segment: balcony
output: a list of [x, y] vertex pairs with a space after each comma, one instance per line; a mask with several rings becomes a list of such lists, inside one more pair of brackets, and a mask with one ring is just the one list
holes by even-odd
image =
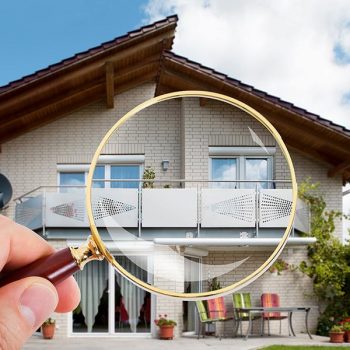
[[[208, 181], [176, 181], [182, 187], [176, 188], [163, 188], [164, 184], [160, 184], [158, 188], [142, 188], [142, 180], [138, 181], [138, 188], [99, 188], [93, 189], [93, 209], [97, 226], [104, 227], [123, 227], [133, 229], [138, 236], [142, 236], [143, 232], [159, 229], [182, 229], [193, 233], [192, 237], [206, 237], [200, 235], [215, 230], [225, 230], [229, 232], [235, 232], [247, 231], [251, 233], [249, 237], [264, 237], [263, 232], [283, 232], [287, 225], [291, 207], [292, 189], [258, 189], [258, 187], [251, 189], [221, 188], [211, 188], [212, 184]], [[89, 228], [85, 205], [85, 194], [84, 187], [67, 187], [40, 187], [16, 199], [15, 217], [16, 222], [35, 230], [50, 228]], [[298, 199], [296, 216], [293, 231], [309, 232], [310, 228], [309, 207], [303, 202]]]

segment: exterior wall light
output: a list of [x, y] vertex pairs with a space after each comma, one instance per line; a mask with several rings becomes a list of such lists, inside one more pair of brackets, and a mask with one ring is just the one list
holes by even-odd
[[169, 167], [169, 162], [170, 164], [169, 160], [164, 160], [160, 163], [162, 164], [162, 169], [163, 171], [167, 171]]

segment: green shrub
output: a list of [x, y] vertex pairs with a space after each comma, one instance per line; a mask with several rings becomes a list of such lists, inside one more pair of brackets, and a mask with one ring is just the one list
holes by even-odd
[[350, 253], [349, 244], [344, 244], [334, 236], [335, 222], [343, 216], [341, 212], [333, 210], [326, 211], [326, 203], [322, 195], [317, 192], [319, 185], [310, 183], [309, 179], [299, 185], [299, 197], [309, 204], [311, 213], [311, 230], [310, 235], [316, 237], [317, 241], [308, 246], [308, 260], [300, 262], [299, 270], [308, 276], [313, 279], [313, 287], [315, 295], [318, 297], [320, 304], [326, 305], [324, 310], [319, 319], [317, 330], [317, 334], [322, 335], [328, 335], [329, 331], [333, 325], [348, 316], [345, 310], [350, 310]]

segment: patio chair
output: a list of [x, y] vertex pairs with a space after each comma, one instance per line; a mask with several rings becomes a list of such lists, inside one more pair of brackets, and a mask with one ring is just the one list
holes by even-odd
[[[234, 308], [238, 308], [252, 307], [250, 293], [236, 293], [232, 296], [233, 300], [233, 304]], [[249, 314], [244, 312], [239, 312], [235, 309], [234, 310], [234, 319], [235, 323], [234, 334], [235, 338], [237, 336], [238, 328], [240, 328], [240, 333], [243, 337], [242, 322], [247, 321], [249, 321]], [[261, 315], [254, 315], [250, 317], [252, 321], [262, 318], [261, 317]], [[262, 333], [262, 327], [261, 329], [261, 335]]]
[[[200, 325], [200, 329], [198, 333], [198, 340], [200, 335], [205, 336], [205, 326], [208, 324], [215, 324], [218, 322], [224, 322], [232, 319], [232, 317], [228, 317], [227, 314], [223, 296], [218, 298], [213, 299], [206, 301], [196, 301], [196, 305], [199, 317]], [[219, 334], [220, 341], [222, 337], [222, 334]]]
[[[261, 305], [264, 307], [280, 307], [280, 299], [278, 294], [272, 293], [265, 293], [261, 295]], [[268, 335], [272, 335], [270, 333], [270, 320], [275, 320], [280, 321], [280, 325], [279, 334], [283, 333], [282, 332], [282, 323], [281, 321], [288, 318], [288, 316], [284, 316], [279, 312], [264, 312], [263, 315], [263, 330], [264, 328], [264, 321], [267, 320], [268, 322]]]
[[198, 313], [200, 325], [200, 328], [198, 332], [198, 336], [197, 339], [199, 339], [201, 334], [202, 335], [204, 339], [205, 335], [205, 328], [206, 324], [212, 324], [212, 321], [208, 316], [206, 308], [204, 301], [196, 301], [196, 306]]
[[[233, 317], [228, 316], [227, 313], [224, 297], [217, 297], [219, 298], [211, 299], [207, 300], [207, 307], [208, 311], [209, 319], [211, 319], [214, 324], [222, 322], [225, 322], [233, 319]], [[222, 334], [220, 332], [219, 336], [220, 340], [222, 338]]]

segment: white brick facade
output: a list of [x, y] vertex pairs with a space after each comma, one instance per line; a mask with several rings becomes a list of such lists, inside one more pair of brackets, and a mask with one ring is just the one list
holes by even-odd
[[[215, 102], [209, 102], [202, 108], [197, 98], [192, 98], [179, 101], [169, 101], [160, 106], [154, 106], [142, 113], [142, 117], [124, 126], [118, 140], [108, 146], [104, 152], [111, 154], [115, 153], [134, 154], [145, 153], [145, 166], [153, 166], [158, 179], [167, 178], [177, 179], [181, 178], [207, 180], [209, 175], [209, 165], [208, 146], [234, 146], [238, 145], [253, 146], [243, 112]], [[115, 97], [115, 109], [106, 109], [104, 102], [92, 104], [63, 118], [30, 132], [2, 145], [0, 156], [1, 172], [11, 180], [14, 188], [14, 198], [39, 186], [57, 186], [57, 163], [71, 164], [89, 163], [96, 146], [102, 138], [105, 132], [123, 115], [133, 107], [154, 95], [155, 84], [145, 84]], [[310, 321], [311, 327], [315, 328], [317, 317], [317, 302], [311, 294], [312, 284], [310, 279], [292, 272], [286, 272], [277, 277], [267, 273], [244, 290], [251, 292], [253, 304], [259, 304], [260, 296], [262, 292], [275, 292], [280, 295], [282, 305], [308, 305], [314, 307]], [[291, 151], [298, 181], [311, 177], [311, 182], [321, 182], [320, 190], [324, 195], [330, 209], [342, 210], [342, 185], [340, 177], [327, 178], [327, 166]], [[181, 334], [182, 324], [182, 302], [158, 297], [156, 314], [165, 313], [178, 322], [177, 335]], [[283, 256], [288, 263], [296, 264], [306, 257], [306, 248], [295, 248], [284, 251]], [[283, 179], [287, 177], [287, 171], [281, 154], [277, 152], [275, 157], [274, 168], [276, 178]], [[249, 126], [259, 135], [267, 146], [274, 145], [274, 141], [255, 120], [250, 119]], [[67, 315], [55, 315], [59, 325], [58, 336], [65, 336], [70, 332], [67, 328]], [[304, 331], [303, 315], [295, 315], [295, 331]], [[254, 260], [263, 262], [267, 255], [266, 251], [249, 252]], [[161, 170], [161, 162], [164, 158], [170, 160], [170, 167], [166, 174]], [[337, 236], [342, 237], [340, 221], [336, 229]], [[64, 241], [54, 242], [58, 249], [65, 245]], [[12, 217], [15, 210], [12, 204], [7, 214]], [[227, 306], [232, 308], [232, 300], [227, 296]], [[232, 330], [232, 324], [226, 324], [226, 333]], [[215, 253], [211, 253], [207, 259], [216, 259]]]

